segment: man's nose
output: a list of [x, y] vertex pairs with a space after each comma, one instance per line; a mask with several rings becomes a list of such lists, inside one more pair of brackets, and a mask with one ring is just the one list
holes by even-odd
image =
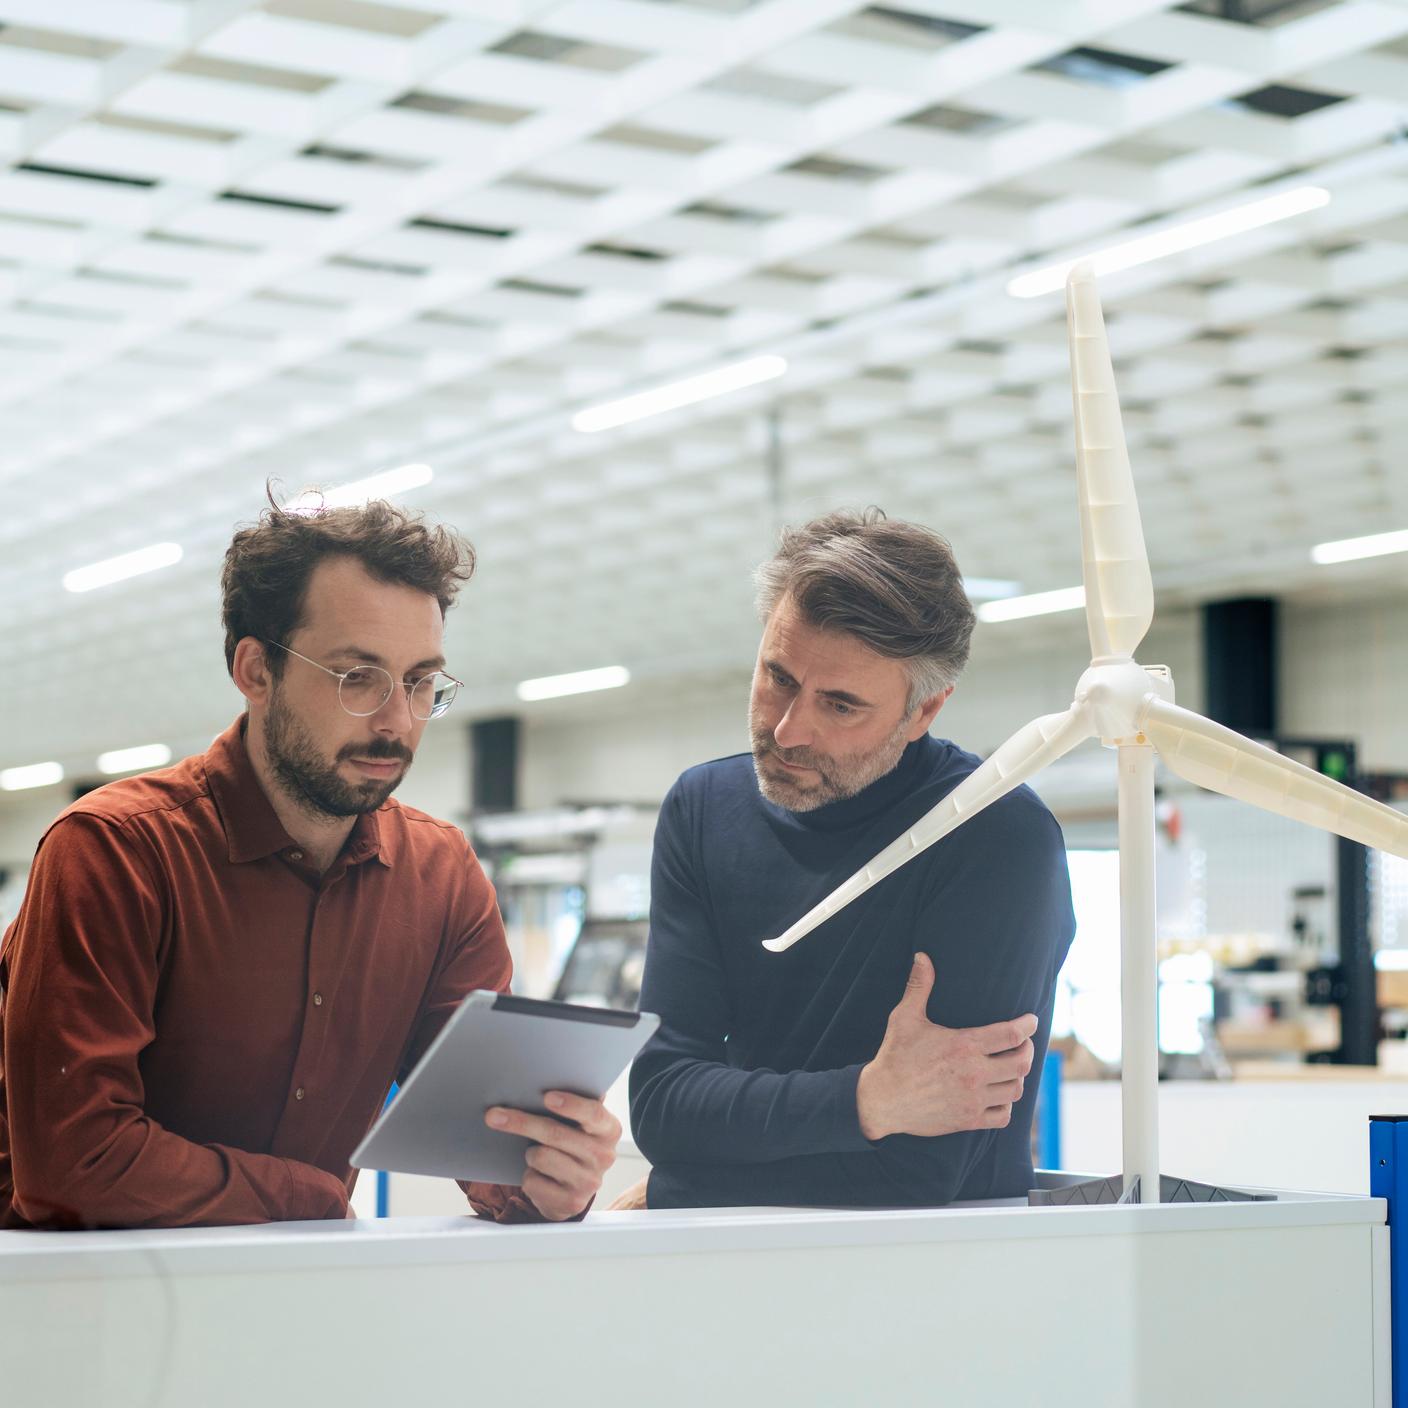
[[808, 712], [800, 699], [794, 699], [773, 729], [774, 740], [779, 748], [788, 749], [810, 745], [813, 740], [813, 730], [808, 716]]
[[393, 688], [389, 697], [372, 718], [373, 727], [379, 733], [398, 736], [410, 733], [416, 721], [411, 713], [408, 690], [398, 681]]

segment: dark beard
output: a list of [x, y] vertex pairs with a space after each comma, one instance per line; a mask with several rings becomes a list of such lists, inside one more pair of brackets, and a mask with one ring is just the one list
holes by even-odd
[[405, 773], [389, 781], [368, 780], [349, 784], [337, 771], [337, 763], [352, 756], [403, 761], [409, 765], [413, 755], [407, 747], [385, 740], [346, 745], [330, 764], [322, 758], [311, 735], [283, 709], [275, 694], [264, 720], [264, 745], [273, 773], [285, 791], [300, 807], [316, 816], [342, 818], [369, 813], [381, 807], [399, 784]]

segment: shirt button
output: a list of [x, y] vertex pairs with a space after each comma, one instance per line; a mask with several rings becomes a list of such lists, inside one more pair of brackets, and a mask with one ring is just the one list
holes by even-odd
[[314, 993], [312, 1000], [315, 1006], [319, 1006], [323, 1005], [323, 997], [321, 993]]
[[295, 1092], [295, 1099], [301, 1101], [305, 1098], [306, 1092], [305, 1087], [299, 1086]]
[[288, 853], [291, 860], [296, 862], [303, 860], [303, 853], [299, 850], [293, 850]]

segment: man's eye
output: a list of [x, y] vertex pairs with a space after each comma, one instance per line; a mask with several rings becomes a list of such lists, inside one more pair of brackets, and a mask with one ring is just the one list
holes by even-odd
[[839, 701], [832, 701], [832, 709], [839, 715], [846, 716], [854, 712], [852, 706]]
[[344, 684], [350, 688], [365, 687], [372, 683], [373, 677], [370, 671], [363, 669], [353, 669], [345, 673]]

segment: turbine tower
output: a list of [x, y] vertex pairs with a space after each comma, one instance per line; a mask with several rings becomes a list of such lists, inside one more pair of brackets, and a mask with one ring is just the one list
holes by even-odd
[[776, 953], [785, 950], [893, 871], [1087, 739], [1097, 737], [1117, 751], [1121, 922], [1123, 1176], [1040, 1200], [1158, 1202], [1162, 1193], [1198, 1202], [1251, 1196], [1171, 1178], [1162, 1191], [1158, 1155], [1157, 1088], [1154, 771], [1156, 752], [1172, 773], [1205, 788], [1399, 856], [1408, 857], [1408, 817], [1176, 704], [1170, 672], [1163, 666], [1141, 666], [1133, 658], [1154, 616], [1152, 583], [1099, 298], [1091, 265], [1079, 264], [1068, 275], [1066, 291], [1085, 602], [1092, 656], [1067, 712], [1042, 716], [1019, 730], [928, 813], [781, 935], [763, 945]]

